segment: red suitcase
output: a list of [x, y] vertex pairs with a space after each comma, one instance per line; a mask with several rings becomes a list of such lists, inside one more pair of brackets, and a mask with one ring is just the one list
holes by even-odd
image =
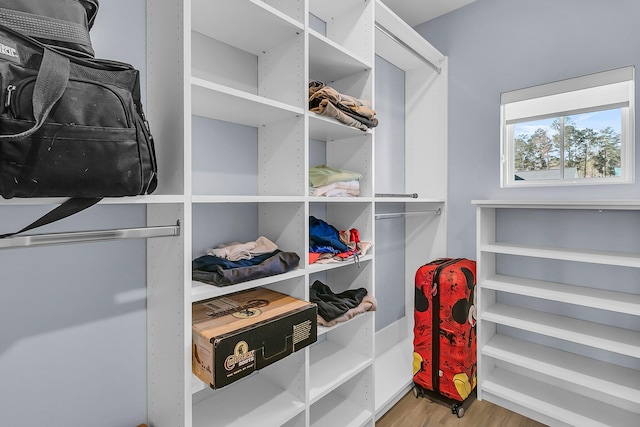
[[461, 418], [472, 399], [476, 383], [476, 314], [475, 305], [476, 263], [472, 260], [461, 258], [441, 258], [425, 264], [418, 269], [415, 276], [414, 347], [413, 377], [415, 397], [419, 397], [424, 395], [451, 405], [452, 412]]

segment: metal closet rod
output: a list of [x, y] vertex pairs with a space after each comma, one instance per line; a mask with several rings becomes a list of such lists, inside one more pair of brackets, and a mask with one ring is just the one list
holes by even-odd
[[387, 213], [375, 214], [375, 219], [395, 218], [403, 216], [416, 216], [430, 214], [441, 215], [442, 211], [441, 208], [436, 208], [438, 209], [420, 211], [408, 212], [401, 212]]
[[421, 60], [426, 63], [430, 66], [440, 75], [442, 70], [440, 66], [434, 63], [427, 58], [425, 56], [418, 52], [383, 26], [376, 22], [375, 27], [382, 33], [390, 38], [394, 41], [399, 44]]
[[105, 241], [111, 240], [180, 236], [180, 224], [179, 220], [175, 225], [143, 227], [135, 228], [81, 231], [41, 234], [11, 237], [0, 240], [0, 248], [10, 248], [65, 244]]

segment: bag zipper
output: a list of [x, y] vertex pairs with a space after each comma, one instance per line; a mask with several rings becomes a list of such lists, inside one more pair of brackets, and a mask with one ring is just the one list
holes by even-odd
[[5, 99], [4, 106], [5, 111], [9, 111], [9, 110], [11, 103], [11, 98], [12, 92], [16, 90], [16, 86], [12, 84], [9, 84], [6, 89], [6, 95]]

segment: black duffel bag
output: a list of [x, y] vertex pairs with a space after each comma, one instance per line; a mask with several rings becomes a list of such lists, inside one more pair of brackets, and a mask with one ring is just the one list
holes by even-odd
[[129, 64], [115, 61], [80, 57], [58, 50], [0, 24], [0, 86], [3, 90], [0, 100], [0, 193], [4, 198], [23, 197], [70, 197], [74, 200], [60, 206], [62, 210], [45, 219], [45, 224], [90, 206], [103, 197], [135, 196], [153, 192], [157, 184], [157, 170], [153, 140], [141, 106], [139, 72]]

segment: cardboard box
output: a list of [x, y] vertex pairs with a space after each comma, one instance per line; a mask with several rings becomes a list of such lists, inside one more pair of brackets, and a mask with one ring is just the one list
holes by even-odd
[[311, 344], [317, 340], [317, 308], [315, 304], [277, 292], [261, 288], [254, 289], [198, 302], [192, 305], [192, 370], [197, 377], [215, 389], [223, 387], [271, 364], [298, 350]]

